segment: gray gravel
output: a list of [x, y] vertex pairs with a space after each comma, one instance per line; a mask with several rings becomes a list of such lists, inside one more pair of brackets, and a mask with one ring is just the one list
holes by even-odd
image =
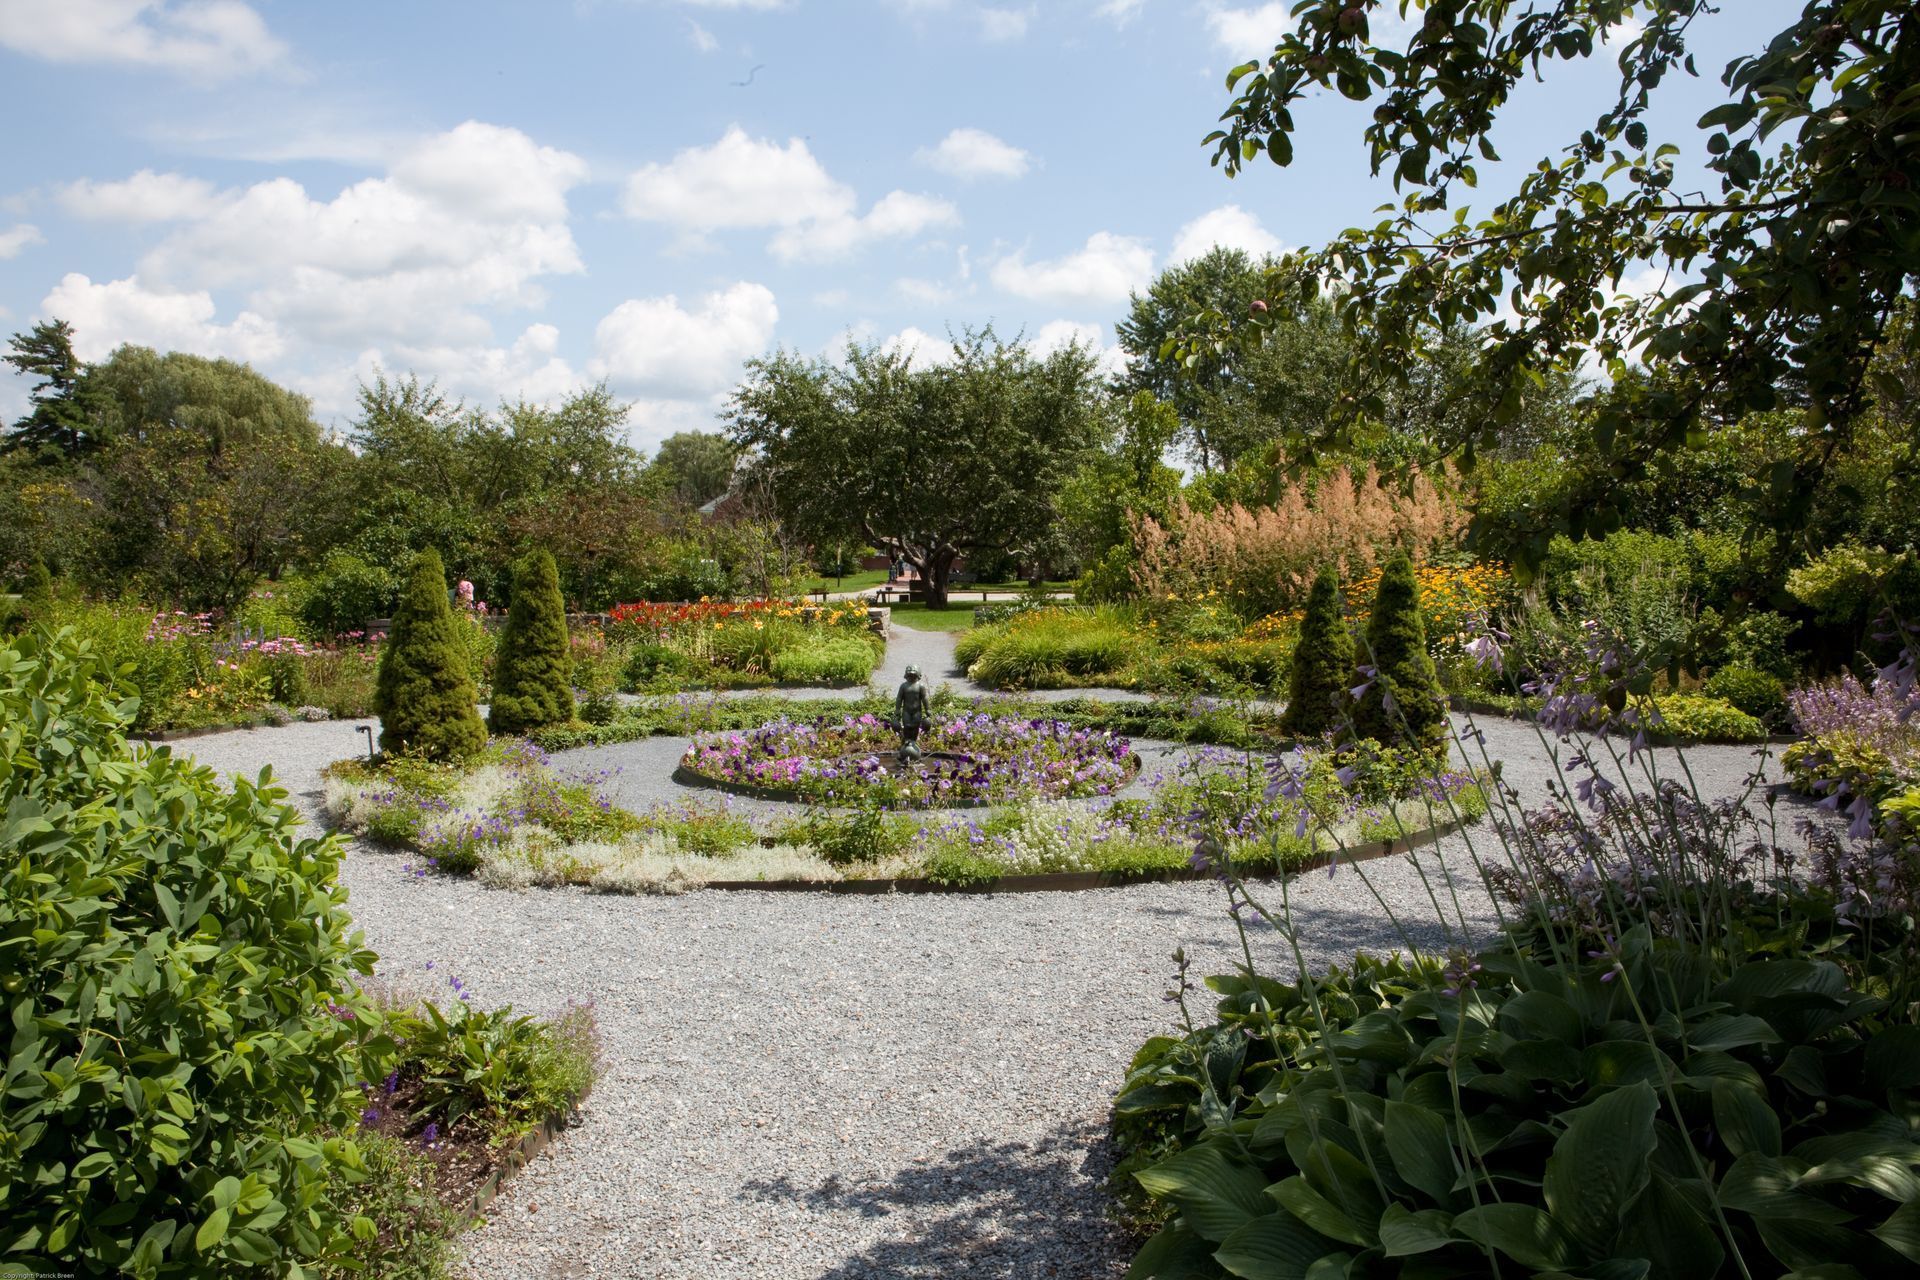
[[[1104, 1111], [1140, 1041], [1174, 1027], [1175, 1010], [1164, 1002], [1174, 947], [1186, 947], [1198, 974], [1230, 971], [1242, 959], [1220, 887], [1210, 884], [1146, 885], [1073, 894], [860, 897], [768, 892], [705, 892], [673, 898], [606, 896], [578, 890], [494, 891], [460, 878], [413, 879], [397, 857], [355, 845], [342, 867], [352, 909], [387, 978], [427, 980], [427, 962], [465, 978], [477, 1001], [541, 1012], [578, 998], [596, 1004], [607, 1066], [578, 1127], [514, 1179], [466, 1245], [469, 1274], [477, 1277], [1103, 1277], [1123, 1274], [1129, 1251], [1104, 1218]], [[1471, 876], [1466, 837], [1453, 836], [1419, 856], [1302, 877], [1290, 889], [1306, 959], [1316, 967], [1397, 942], [1376, 894], [1432, 944], [1446, 938], [1421, 877]], [[302, 805], [312, 806], [322, 764], [360, 749], [353, 725], [333, 723], [241, 732], [180, 742], [175, 749], [230, 773], [272, 762]], [[1484, 728], [1508, 780], [1536, 800], [1559, 776], [1525, 726], [1491, 721]], [[565, 757], [575, 767], [625, 752], [626, 778], [664, 778], [685, 740], [658, 739]], [[1687, 756], [1708, 794], [1734, 790], [1752, 761], [1744, 748], [1698, 748]], [[1268, 929], [1250, 940], [1263, 971], [1292, 974], [1292, 952]], [[1483, 892], [1461, 885], [1469, 929], [1485, 929], [1491, 915]]]

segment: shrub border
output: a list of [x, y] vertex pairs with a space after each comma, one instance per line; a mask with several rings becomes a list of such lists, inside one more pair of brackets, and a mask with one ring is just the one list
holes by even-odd
[[[1144, 883], [1187, 883], [1217, 878], [1213, 873], [1187, 867], [1152, 871], [1122, 872], [1106, 871], [1064, 872], [1005, 876], [976, 884], [952, 885], [921, 877], [828, 881], [707, 881], [696, 890], [806, 892], [849, 895], [910, 894], [979, 894], [1073, 891], [1120, 887]], [[1323, 869], [1339, 862], [1367, 861], [1417, 851], [1459, 831], [1474, 819], [1452, 819], [1410, 835], [1370, 842], [1339, 854], [1322, 853], [1287, 871], [1254, 877], [1260, 879], [1271, 879]]]

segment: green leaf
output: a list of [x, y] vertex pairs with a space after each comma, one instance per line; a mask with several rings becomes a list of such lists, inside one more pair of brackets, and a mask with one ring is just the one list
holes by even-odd
[[1260, 64], [1258, 60], [1250, 60], [1227, 71], [1225, 87], [1229, 90], [1233, 90], [1238, 81], [1258, 69]]
[[1725, 1015], [1712, 1018], [1688, 1029], [1687, 1038], [1692, 1048], [1699, 1050], [1728, 1050], [1756, 1044], [1779, 1043], [1780, 1037], [1764, 1019], [1751, 1015]]
[[1650, 1185], [1634, 1206], [1618, 1252], [1649, 1259], [1655, 1274], [1678, 1277], [1708, 1277], [1720, 1275], [1725, 1252], [1705, 1212], [1706, 1197], [1698, 1194], [1698, 1204], [1685, 1191], [1702, 1192], [1701, 1183], [1689, 1179], [1683, 1188], [1656, 1169]]
[[1444, 1119], [1426, 1108], [1407, 1102], [1388, 1100], [1385, 1104], [1384, 1137], [1388, 1154], [1398, 1175], [1441, 1205], [1450, 1204], [1456, 1175], [1455, 1162]]
[[1230, 1235], [1213, 1254], [1214, 1259], [1231, 1274], [1254, 1280], [1303, 1280], [1312, 1264], [1337, 1248], [1334, 1242], [1307, 1227], [1288, 1212], [1278, 1212], [1250, 1221]]
[[1134, 1176], [1150, 1195], [1169, 1200], [1179, 1209], [1188, 1226], [1209, 1241], [1220, 1242], [1250, 1219], [1270, 1213], [1271, 1203], [1266, 1194], [1267, 1178], [1257, 1169], [1216, 1145], [1204, 1143], [1187, 1148]]
[[1217, 1280], [1225, 1273], [1212, 1259], [1212, 1245], [1178, 1225], [1163, 1228], [1139, 1250], [1127, 1274], [1127, 1280]]
[[1316, 1231], [1335, 1240], [1365, 1246], [1375, 1244], [1370, 1223], [1360, 1224], [1314, 1188], [1303, 1176], [1295, 1175], [1269, 1187], [1266, 1192], [1292, 1215]]
[[111, 1170], [115, 1164], [115, 1158], [110, 1152], [96, 1151], [82, 1158], [73, 1165], [69, 1172], [69, 1177], [78, 1180], [92, 1179]]
[[1396, 1203], [1388, 1206], [1380, 1219], [1378, 1234], [1382, 1248], [1388, 1257], [1408, 1256], [1446, 1247], [1459, 1241], [1450, 1231], [1452, 1216], [1436, 1209], [1410, 1211], [1403, 1205]]
[[229, 1210], [225, 1208], [216, 1208], [201, 1225], [196, 1232], [194, 1241], [196, 1250], [204, 1254], [217, 1244], [225, 1237], [230, 1219]]
[[1583, 1020], [1571, 1004], [1557, 996], [1543, 990], [1527, 990], [1508, 1001], [1500, 1008], [1497, 1020], [1500, 1027], [1519, 1040], [1551, 1039], [1575, 1047], [1580, 1046], [1584, 1028]]
[[1900, 1205], [1879, 1227], [1872, 1229], [1872, 1234], [1890, 1248], [1913, 1261], [1920, 1262], [1920, 1200], [1912, 1200]]
[[1654, 1121], [1659, 1102], [1650, 1084], [1638, 1082], [1602, 1096], [1598, 1101], [1567, 1113], [1567, 1126], [1546, 1163], [1543, 1196], [1552, 1217], [1595, 1253], [1602, 1253], [1619, 1232], [1632, 1205], [1647, 1185], [1651, 1158], [1657, 1144]]
[[1722, 1206], [1748, 1213], [1761, 1220], [1800, 1219], [1815, 1223], [1838, 1224], [1852, 1220], [1847, 1211], [1798, 1191], [1799, 1176], [1806, 1168], [1801, 1162], [1748, 1153], [1737, 1158], [1721, 1180], [1718, 1194]]
[[1506, 1255], [1522, 1265], [1537, 1268], [1554, 1268], [1566, 1266], [1573, 1256], [1573, 1241], [1548, 1214], [1534, 1206], [1517, 1203], [1497, 1203], [1478, 1207], [1456, 1215], [1452, 1224], [1455, 1232]]
[[1721, 1078], [1714, 1081], [1712, 1087], [1712, 1103], [1715, 1127], [1722, 1142], [1736, 1157], [1750, 1153], [1773, 1157], [1781, 1155], [1781, 1128], [1779, 1119], [1762, 1094], [1730, 1079]]

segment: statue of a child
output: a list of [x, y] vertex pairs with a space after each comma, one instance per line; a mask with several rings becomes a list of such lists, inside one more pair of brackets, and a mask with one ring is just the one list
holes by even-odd
[[897, 690], [894, 711], [894, 727], [902, 739], [897, 754], [900, 758], [915, 759], [921, 755], [916, 741], [929, 718], [929, 690], [922, 680], [922, 674], [916, 665], [908, 665], [904, 680]]

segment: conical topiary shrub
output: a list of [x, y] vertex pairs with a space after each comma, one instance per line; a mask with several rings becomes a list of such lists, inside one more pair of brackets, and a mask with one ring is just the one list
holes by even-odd
[[1343, 722], [1355, 668], [1353, 640], [1343, 615], [1338, 576], [1330, 564], [1321, 568], [1312, 586], [1293, 653], [1287, 704], [1282, 721], [1286, 731], [1300, 737], [1320, 736]]
[[448, 601], [444, 567], [438, 553], [430, 549], [419, 555], [394, 615], [391, 631], [381, 654], [373, 706], [382, 723], [380, 745], [383, 752], [415, 754], [438, 760], [459, 760], [484, 748], [488, 733], [477, 712], [477, 696], [457, 638], [456, 623]]
[[555, 563], [549, 552], [540, 551], [529, 554], [515, 567], [510, 607], [498, 650], [488, 724], [494, 734], [521, 734], [542, 726], [571, 720], [574, 712], [569, 644], [564, 608]]
[[1365, 689], [1354, 709], [1354, 733], [1387, 745], [1412, 746], [1429, 751], [1441, 750], [1445, 744], [1447, 702], [1427, 647], [1417, 581], [1410, 558], [1402, 551], [1384, 565], [1366, 631], [1366, 651], [1359, 654], [1359, 662], [1375, 673], [1360, 680]]

